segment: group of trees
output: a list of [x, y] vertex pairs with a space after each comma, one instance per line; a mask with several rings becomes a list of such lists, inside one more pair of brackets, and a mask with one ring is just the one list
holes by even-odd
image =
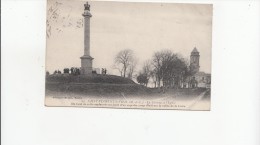
[[[174, 53], [170, 50], [163, 50], [161, 51], [155, 52], [150, 60], [145, 61], [142, 67], [141, 71], [139, 71], [137, 78], [137, 82], [143, 85], [147, 85], [150, 79], [153, 82], [155, 87], [165, 86], [168, 87], [180, 87], [190, 73], [189, 71], [188, 62], [181, 56], [176, 53]], [[122, 77], [127, 77], [132, 78], [134, 71], [135, 71], [137, 62], [134, 56], [134, 54], [132, 50], [128, 49], [120, 51], [116, 56], [115, 59], [115, 65], [116, 67], [119, 71]]]
[[[158, 51], [154, 53], [151, 59], [144, 62], [141, 69], [138, 73], [136, 78], [137, 82], [143, 85], [147, 86], [150, 81], [154, 84], [154, 87], [162, 87], [160, 86], [169, 87], [180, 87], [185, 81], [187, 77], [191, 75], [189, 70], [189, 66], [188, 61], [178, 54], [173, 52], [170, 50], [161, 50], [163, 51]], [[133, 79], [133, 75], [136, 71], [137, 61], [133, 51], [129, 49], [125, 49], [120, 51], [116, 56], [114, 60], [114, 68], [118, 69], [122, 77], [126, 77], [132, 79]], [[80, 75], [80, 69], [75, 67], [69, 68], [64, 68], [63, 73], [66, 74], [76, 75]], [[55, 69], [54, 74], [61, 74], [61, 71]], [[102, 74], [106, 74], [106, 69], [102, 69]], [[49, 75], [49, 72], [46, 72], [46, 75]]]
[[155, 85], [156, 87], [156, 82], [154, 70], [152, 65], [151, 61], [147, 60], [148, 61], [145, 61], [142, 67], [142, 69], [139, 73], [137, 77], [137, 82], [143, 85], [147, 86], [148, 83], [151, 77], [153, 80], [154, 83], [155, 81]]
[[152, 60], [152, 64], [154, 69], [156, 80], [158, 82], [158, 86], [161, 86], [161, 84], [159, 83], [163, 82], [162, 86], [169, 86], [180, 87], [181, 83], [183, 83], [189, 74], [189, 72], [188, 61], [187, 61], [181, 56], [169, 50], [165, 50], [161, 51], [154, 53]]

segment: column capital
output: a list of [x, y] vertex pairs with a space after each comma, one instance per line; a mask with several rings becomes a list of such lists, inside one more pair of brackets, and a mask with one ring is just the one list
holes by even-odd
[[92, 15], [89, 11], [85, 11], [82, 15], [84, 17], [92, 17]]

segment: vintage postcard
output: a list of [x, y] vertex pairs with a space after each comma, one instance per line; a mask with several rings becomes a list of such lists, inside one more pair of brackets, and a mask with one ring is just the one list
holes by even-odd
[[90, 107], [107, 108], [123, 108], [156, 109], [201, 110], [210, 110], [211, 98], [211, 61], [212, 39], [212, 12], [213, 6], [209, 4], [158, 3], [125, 2], [114, 2], [71, 0], [47, 0], [47, 20], [46, 37], [47, 41], [46, 56], [46, 79], [45, 106], [54, 106]]

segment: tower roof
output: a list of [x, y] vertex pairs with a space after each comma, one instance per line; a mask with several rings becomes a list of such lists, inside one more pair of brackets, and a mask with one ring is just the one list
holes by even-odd
[[198, 52], [197, 48], [195, 46], [192, 52], [192, 53], [197, 52]]

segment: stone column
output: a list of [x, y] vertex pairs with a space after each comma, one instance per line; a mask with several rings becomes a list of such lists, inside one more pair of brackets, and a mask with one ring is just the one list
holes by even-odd
[[81, 58], [81, 74], [85, 75], [88, 74], [92, 74], [92, 62], [93, 58], [90, 55], [90, 19], [92, 16], [90, 12], [90, 6], [87, 2], [86, 4], [84, 4], [85, 9], [83, 14], [82, 15], [84, 18], [84, 54]]

